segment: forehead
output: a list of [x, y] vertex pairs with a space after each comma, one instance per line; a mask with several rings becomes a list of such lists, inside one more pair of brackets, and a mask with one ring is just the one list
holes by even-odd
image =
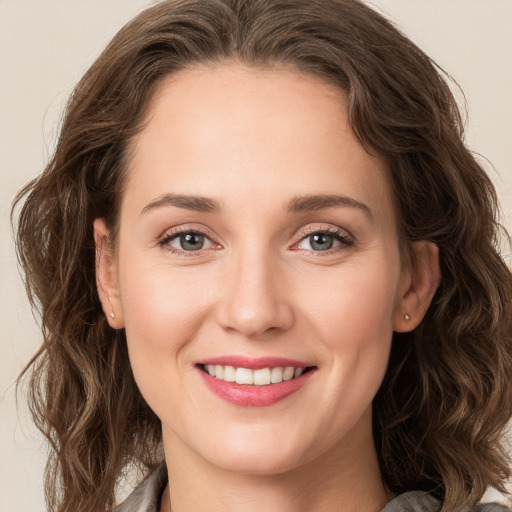
[[163, 193], [193, 194], [216, 198], [221, 203], [233, 199], [284, 202], [290, 197], [308, 194], [349, 193], [359, 200], [372, 203], [393, 213], [392, 200], [386, 166], [383, 161], [367, 154], [349, 125], [346, 94], [342, 90], [315, 77], [292, 70], [277, 68], [255, 69], [236, 64], [226, 64], [213, 67], [199, 67], [182, 71], [164, 80], [155, 92], [148, 110], [144, 127], [134, 140], [128, 169], [127, 196], [136, 191], [136, 197], [149, 199]]

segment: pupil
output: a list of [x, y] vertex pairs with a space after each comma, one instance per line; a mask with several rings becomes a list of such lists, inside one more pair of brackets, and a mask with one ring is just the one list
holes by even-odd
[[195, 250], [199, 250], [203, 247], [204, 243], [204, 236], [200, 234], [194, 233], [188, 233], [180, 236], [180, 241], [181, 245], [184, 250], [194, 251]]
[[331, 249], [333, 245], [333, 238], [331, 235], [321, 234], [315, 234], [310, 236], [310, 244], [313, 250], [323, 251]]

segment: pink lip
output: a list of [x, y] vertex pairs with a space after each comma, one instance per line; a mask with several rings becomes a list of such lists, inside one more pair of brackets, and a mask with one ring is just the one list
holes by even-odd
[[252, 358], [244, 356], [239, 356], [231, 355], [229, 356], [223, 356], [205, 359], [197, 362], [200, 365], [217, 365], [238, 367], [251, 369], [253, 370], [271, 367], [285, 367], [306, 368], [314, 365], [310, 363], [306, 363], [286, 358], [274, 357], [266, 357]]
[[242, 385], [225, 381], [211, 376], [198, 366], [196, 367], [207, 388], [222, 399], [234, 405], [246, 407], [259, 407], [270, 406], [278, 402], [302, 388], [315, 372], [315, 368], [309, 371], [296, 378], [278, 383], [261, 386], [251, 385]]

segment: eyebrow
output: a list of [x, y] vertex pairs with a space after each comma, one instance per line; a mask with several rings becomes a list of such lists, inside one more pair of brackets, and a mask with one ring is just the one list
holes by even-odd
[[162, 207], [169, 206], [173, 206], [185, 209], [206, 213], [218, 213], [221, 209], [220, 205], [217, 201], [210, 198], [198, 196], [188, 195], [164, 194], [148, 204], [142, 210], [141, 215], [146, 213], [151, 210]]
[[[291, 199], [287, 209], [289, 213], [294, 213], [320, 210], [335, 207], [349, 207], [358, 209], [362, 211], [373, 220], [373, 214], [370, 208], [365, 204], [350, 197], [339, 195], [307, 195], [305, 196], [298, 196]], [[221, 209], [220, 203], [213, 199], [201, 196], [172, 194], [168, 193], [157, 198], [145, 206], [142, 211], [141, 215], [146, 213], [151, 210], [162, 207], [171, 206], [204, 213], [219, 213]]]
[[353, 198], [340, 195], [307, 195], [293, 198], [289, 203], [288, 208], [288, 212], [293, 213], [300, 212], [321, 210], [333, 207], [347, 207], [359, 209], [367, 215], [370, 219], [374, 218], [372, 211], [367, 205]]

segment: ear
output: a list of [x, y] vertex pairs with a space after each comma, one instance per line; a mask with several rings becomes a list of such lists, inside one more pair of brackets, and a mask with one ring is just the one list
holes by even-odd
[[117, 277], [117, 269], [115, 256], [112, 249], [108, 243], [109, 232], [103, 219], [99, 218], [94, 220], [94, 235], [96, 251], [96, 284], [102, 307], [110, 326], [115, 329], [120, 329], [124, 327], [124, 322]]
[[403, 272], [399, 299], [395, 307], [393, 323], [393, 329], [397, 332], [409, 332], [415, 329], [423, 319], [431, 303], [440, 281], [439, 252], [437, 244], [423, 240], [411, 243], [411, 253], [410, 264]]

